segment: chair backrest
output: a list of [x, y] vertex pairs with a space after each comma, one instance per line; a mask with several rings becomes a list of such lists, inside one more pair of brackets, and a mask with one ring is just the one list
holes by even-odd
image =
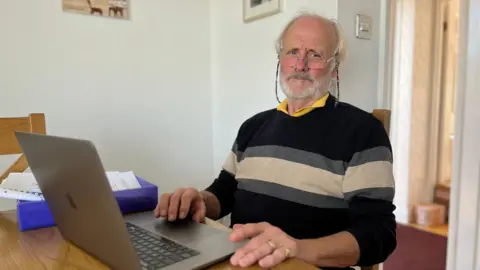
[[[372, 113], [379, 121], [381, 121], [386, 131], [387, 135], [389, 135], [390, 131], [390, 123], [391, 111], [386, 109], [374, 109]], [[377, 270], [381, 267], [378, 265], [379, 264], [367, 267], [361, 267], [361, 270]]]
[[[45, 117], [43, 113], [33, 113], [25, 117], [12, 117], [0, 118], [0, 155], [22, 154], [22, 151], [18, 143], [14, 134], [14, 131], [18, 131], [43, 134], [46, 134], [46, 130]], [[10, 172], [21, 172], [28, 168], [28, 164], [23, 154], [4, 172], [0, 174], [0, 182], [7, 177]]]
[[387, 133], [388, 136], [390, 132], [390, 125], [391, 111], [386, 109], [374, 109], [372, 113], [377, 119], [381, 121]]

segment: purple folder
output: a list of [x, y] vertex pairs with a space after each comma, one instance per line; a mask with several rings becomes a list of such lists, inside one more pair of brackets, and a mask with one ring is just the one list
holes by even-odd
[[[135, 189], [115, 191], [114, 195], [117, 201], [122, 214], [126, 214], [153, 210], [156, 206], [158, 202], [158, 187], [137, 176], [138, 181], [142, 188]], [[17, 212], [18, 226], [20, 231], [24, 231], [55, 226], [55, 222], [46, 202], [44, 201], [27, 201], [17, 200]]]

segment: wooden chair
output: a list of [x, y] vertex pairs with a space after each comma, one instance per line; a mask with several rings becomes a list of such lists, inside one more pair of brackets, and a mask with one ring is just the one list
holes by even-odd
[[372, 113], [377, 119], [381, 121], [388, 135], [390, 134], [390, 127], [391, 111], [386, 109], [374, 109]]
[[14, 135], [14, 131], [18, 131], [43, 134], [46, 134], [45, 116], [41, 113], [33, 113], [26, 117], [18, 117], [0, 118], [0, 155], [5, 155], [22, 154], [6, 171], [0, 174], [0, 183], [12, 172], [24, 172], [28, 167], [28, 163]]

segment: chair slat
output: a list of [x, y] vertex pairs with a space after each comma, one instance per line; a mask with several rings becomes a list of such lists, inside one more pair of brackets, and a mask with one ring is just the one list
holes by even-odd
[[[29, 117], [12, 117], [0, 118], [0, 155], [6, 155], [21, 154], [22, 152], [14, 133], [15, 131], [28, 132], [42, 134], [46, 134], [45, 114], [40, 113], [29, 114]], [[22, 172], [28, 168], [28, 164], [24, 155], [21, 155], [4, 173], [0, 172], [0, 182], [8, 176], [12, 172]]]
[[14, 131], [30, 132], [30, 121], [28, 117], [24, 118], [0, 118], [0, 155], [21, 154], [22, 152], [14, 135]]

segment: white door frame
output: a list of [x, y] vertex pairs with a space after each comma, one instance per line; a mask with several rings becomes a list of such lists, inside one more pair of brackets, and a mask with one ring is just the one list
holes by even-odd
[[379, 74], [385, 76], [384, 83], [387, 83], [381, 91], [382, 101], [384, 105], [392, 111], [390, 132], [391, 142], [393, 150], [394, 168], [394, 173], [396, 180], [396, 195], [394, 201], [397, 208], [395, 214], [398, 222], [407, 224], [410, 220], [410, 214], [411, 202], [409, 190], [410, 186], [409, 179], [409, 167], [411, 123], [411, 104], [413, 81], [413, 65], [415, 33], [415, 0], [392, 0], [389, 7], [389, 34], [384, 36], [384, 40], [379, 41], [387, 43], [387, 55], [385, 59], [387, 64], [385, 65], [388, 69], [386, 74]]
[[478, 141], [480, 133], [480, 92], [478, 88], [480, 84], [480, 0], [460, 0], [459, 48], [456, 111], [456, 120], [453, 165], [453, 173], [451, 186], [450, 213], [447, 270], [454, 270], [461, 269], [476, 270], [480, 269], [480, 149]]
[[392, 91], [391, 91], [393, 76], [393, 61], [395, 38], [395, 27], [396, 5], [395, 1], [389, 0], [381, 0], [381, 12], [379, 30], [380, 28], [379, 47], [379, 70], [377, 86], [378, 91], [377, 94], [377, 108], [391, 109], [391, 103], [392, 99], [391, 97]]
[[[478, 87], [480, 83], [480, 11], [480, 0], [460, 0], [460, 10], [458, 72], [456, 101], [455, 138], [453, 160], [453, 170], [451, 188], [449, 230], [447, 260], [447, 270], [480, 270], [480, 144], [478, 140], [480, 136], [480, 91]], [[379, 103], [385, 106], [383, 97], [391, 96], [392, 119], [391, 123], [392, 145], [394, 147], [395, 171], [397, 183], [397, 198], [396, 203], [399, 208], [397, 215], [398, 221], [408, 221], [409, 203], [408, 157], [410, 144], [410, 108], [412, 93], [413, 48], [414, 10], [415, 0], [392, 0], [395, 17], [390, 19], [395, 25], [392, 53], [385, 58], [392, 62], [392, 84], [385, 87], [379, 88]], [[390, 43], [384, 48], [392, 48]]]

